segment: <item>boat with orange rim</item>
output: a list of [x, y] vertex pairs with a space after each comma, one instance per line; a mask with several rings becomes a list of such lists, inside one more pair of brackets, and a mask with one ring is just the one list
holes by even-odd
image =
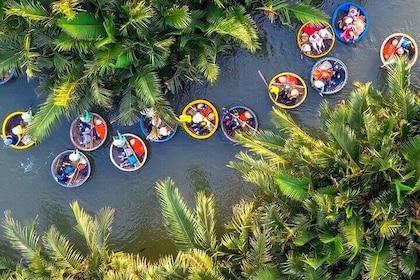
[[396, 60], [394, 59], [402, 56], [406, 56], [408, 61], [408, 68], [411, 68], [415, 63], [418, 57], [418, 48], [415, 40], [410, 36], [404, 33], [395, 33], [388, 36], [383, 42], [380, 49], [380, 57], [383, 64], [382, 66], [390, 69], [390, 67]]
[[303, 103], [307, 96], [307, 86], [305, 82], [301, 77], [294, 73], [290, 72], [283, 72], [278, 74], [273, 77], [268, 85], [268, 91], [270, 99], [272, 100], [274, 104], [282, 108], [288, 109], [292, 109], [298, 107]]
[[306, 23], [301, 26], [297, 33], [297, 43], [299, 48], [303, 54], [311, 58], [318, 58], [322, 57], [326, 55], [333, 49], [335, 42], [335, 35], [332, 27], [328, 22], [324, 22], [320, 24], [316, 24]]
[[26, 133], [26, 130], [32, 121], [33, 117], [31, 108], [27, 111], [16, 111], [11, 113], [7, 116], [3, 122], [2, 129], [2, 136], [4, 144], [14, 149], [20, 150], [29, 148], [35, 144], [35, 142], [30, 135]]
[[104, 144], [107, 139], [107, 134], [108, 130], [106, 122], [103, 117], [96, 113], [89, 112], [85, 112], [83, 116], [77, 117], [72, 123], [70, 127], [70, 138], [74, 146], [83, 151], [91, 151], [95, 150], [99, 148]]
[[211, 137], [216, 131], [218, 127], [219, 123], [219, 116], [217, 111], [214, 105], [208, 101], [204, 99], [200, 99], [189, 102], [184, 108], [181, 115], [179, 116], [179, 120], [182, 124], [182, 126], [187, 133], [192, 137], [198, 139], [206, 139]]

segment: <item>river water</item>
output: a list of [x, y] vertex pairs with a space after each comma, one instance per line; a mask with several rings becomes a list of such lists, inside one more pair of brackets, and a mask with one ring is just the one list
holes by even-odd
[[[68, 132], [71, 120], [63, 119], [51, 136], [39, 145], [23, 151], [13, 150], [1, 145], [0, 150], [0, 212], [9, 209], [19, 221], [29, 221], [38, 215], [41, 231], [46, 229], [54, 223], [76, 243], [81, 241], [72, 229], [75, 224], [69, 205], [75, 199], [84, 209], [92, 213], [106, 206], [115, 207], [115, 218], [110, 239], [111, 249], [129, 252], [138, 252], [151, 259], [174, 252], [174, 245], [169, 241], [163, 226], [154, 183], [167, 177], [172, 178], [189, 205], [194, 206], [194, 195], [197, 190], [204, 190], [215, 193], [220, 233], [223, 224], [231, 215], [231, 207], [241, 199], [251, 196], [255, 189], [242, 181], [237, 173], [226, 166], [242, 148], [225, 139], [220, 129], [212, 138], [205, 140], [194, 140], [181, 129], [173, 139], [165, 143], [149, 143], [149, 157], [144, 167], [136, 172], [122, 172], [113, 166], [108, 157], [109, 146], [105, 146], [93, 152], [87, 153], [93, 164], [93, 174], [83, 186], [73, 189], [62, 188], [51, 178], [50, 165], [56, 154], [72, 147]], [[273, 25], [261, 16], [258, 21], [263, 43], [262, 48], [256, 55], [241, 50], [231, 56], [220, 59], [221, 75], [216, 85], [196, 85], [188, 89], [188, 98], [179, 101], [178, 114], [183, 106], [194, 97], [208, 99], [219, 109], [228, 105], [243, 104], [254, 109], [259, 119], [261, 129], [273, 129], [269, 114], [272, 107], [266, 88], [257, 71], [261, 70], [268, 80], [278, 72], [293, 72], [301, 76], [308, 83], [311, 68], [315, 60], [306, 57], [302, 58], [296, 44], [296, 32], [299, 26], [290, 27]], [[400, 32], [409, 34], [419, 43], [420, 29], [416, 29], [420, 7], [420, 0], [368, 0], [356, 2], [362, 5], [369, 15], [370, 25], [366, 36], [356, 45], [346, 45], [338, 41], [330, 54], [342, 60], [349, 69], [349, 82], [342, 92], [333, 96], [321, 97], [310, 88], [306, 101], [299, 107], [290, 112], [296, 121], [309, 128], [319, 126], [318, 107], [326, 99], [332, 105], [349, 96], [354, 81], [371, 82], [377, 88], [382, 88], [386, 71], [380, 68], [379, 50], [383, 40], [391, 33]], [[38, 84], [36, 80], [27, 81], [26, 77], [22, 76], [1, 86], [0, 119], [4, 119], [12, 111], [25, 109], [31, 104], [39, 104], [41, 99], [36, 96], [35, 89]], [[331, 15], [336, 6], [344, 1], [323, 1], [321, 8]], [[138, 125], [122, 127], [112, 124], [112, 131], [139, 133]], [[0, 229], [0, 254], [11, 252]], [[419, 62], [412, 69], [412, 84], [419, 85]]]

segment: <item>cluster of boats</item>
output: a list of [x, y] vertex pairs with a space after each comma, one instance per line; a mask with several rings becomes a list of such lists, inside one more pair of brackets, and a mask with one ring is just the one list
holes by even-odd
[[[215, 106], [206, 99], [198, 99], [187, 104], [176, 119], [171, 119], [150, 108], [141, 112], [140, 130], [142, 137], [132, 133], [117, 133], [113, 136], [109, 149], [110, 160], [117, 169], [124, 171], [135, 171], [141, 168], [146, 162], [148, 154], [148, 146], [145, 140], [156, 142], [166, 142], [173, 138], [178, 129], [178, 125], [182, 125], [183, 129], [191, 136], [196, 139], [206, 139], [212, 136], [220, 125], [224, 135], [232, 142], [236, 142], [235, 135], [239, 132], [253, 134], [258, 130], [258, 120], [254, 111], [244, 105], [235, 105], [221, 110], [221, 118]], [[89, 158], [84, 152], [92, 152], [107, 143], [109, 126], [105, 119], [99, 114], [92, 112], [86, 112], [74, 119], [70, 126], [70, 139], [75, 149], [64, 150], [53, 159], [51, 166], [51, 175], [59, 185], [68, 188], [78, 187], [88, 180], [91, 173], [91, 164]], [[33, 114], [31, 108], [27, 111], [18, 111], [10, 113], [4, 120], [2, 128], [2, 137], [5, 145], [15, 149], [26, 149], [34, 145], [34, 140], [26, 131], [33, 121]]]
[[[336, 40], [349, 44], [358, 42], [365, 36], [369, 23], [368, 15], [360, 5], [352, 2], [345, 2], [337, 7], [332, 16], [332, 24], [326, 23], [318, 25], [306, 23], [297, 31], [297, 43], [303, 55], [312, 58], [321, 58], [313, 65], [310, 76], [310, 85], [322, 96], [336, 93], [344, 88], [348, 79], [348, 69], [342, 60], [331, 56], [325, 57], [333, 48]], [[240, 132], [252, 135], [258, 130], [258, 121], [255, 112], [247, 106], [236, 105], [221, 109], [221, 118], [215, 106], [206, 99], [192, 100], [185, 106], [179, 116], [175, 117], [166, 116], [151, 108], [143, 109], [140, 115], [140, 131], [144, 139], [155, 142], [166, 142], [173, 138], [180, 125], [187, 134], [196, 139], [206, 139], [214, 135], [220, 123], [221, 130], [228, 140], [236, 142], [236, 134]], [[76, 187], [82, 185], [91, 175], [91, 165], [89, 159], [83, 152], [92, 152], [107, 143], [109, 126], [104, 118], [97, 113], [86, 112], [71, 123], [70, 136], [74, 149], [64, 151], [55, 157], [51, 165], [51, 175], [62, 187]], [[124, 171], [134, 171], [139, 169], [145, 164], [148, 154], [147, 142], [134, 133], [117, 133], [113, 136], [109, 149], [110, 160], [117, 169]], [[307, 96], [308, 88], [304, 80], [297, 74], [290, 72], [283, 72], [276, 75], [268, 82], [260, 71], [258, 72], [268, 89], [269, 97], [275, 105], [288, 109], [296, 108], [303, 103]], [[34, 140], [25, 132], [32, 120], [32, 109], [25, 111], [16, 111], [7, 116], [2, 125], [2, 137], [6, 145], [16, 149], [25, 149], [34, 145]], [[407, 56], [410, 68], [416, 62], [418, 54], [417, 44], [413, 38], [403, 33], [393, 33], [383, 41], [380, 51], [380, 57], [384, 67], [390, 68], [398, 56]], [[11, 70], [1, 76], [0, 84], [4, 84], [13, 77], [15, 72]]]
[[[312, 58], [318, 59], [312, 67], [309, 80], [312, 88], [322, 96], [327, 95], [336, 94], [344, 88], [348, 80], [348, 70], [344, 62], [336, 57], [326, 56], [333, 49], [336, 39], [347, 44], [353, 44], [359, 41], [366, 35], [369, 24], [369, 18], [367, 12], [359, 4], [351, 2], [346, 2], [339, 5], [334, 11], [331, 18], [331, 24], [327, 22], [318, 25], [307, 23], [301, 26], [297, 33], [297, 44], [303, 55]], [[259, 71], [261, 77], [268, 89], [269, 96], [273, 103], [281, 108], [292, 109], [297, 107], [303, 103], [307, 96], [308, 88], [303, 78], [294, 73], [288, 72], [283, 72], [276, 75], [268, 83], [263, 74]], [[380, 49], [380, 57], [383, 64], [381, 67], [390, 68], [392, 64], [396, 62], [396, 57], [406, 56], [408, 60], [408, 66], [412, 67], [417, 60], [418, 52], [417, 44], [413, 38], [406, 34], [402, 33], [395, 33], [388, 36], [383, 42]]]

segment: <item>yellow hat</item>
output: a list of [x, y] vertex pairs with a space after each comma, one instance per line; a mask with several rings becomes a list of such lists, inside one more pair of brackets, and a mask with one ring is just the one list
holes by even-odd
[[270, 93], [277, 94], [279, 94], [280, 90], [277, 86], [271, 85], [269, 88]]
[[16, 135], [21, 135], [25, 133], [25, 129], [26, 128], [22, 127], [22, 125], [18, 125], [16, 126], [12, 129], [12, 133]]

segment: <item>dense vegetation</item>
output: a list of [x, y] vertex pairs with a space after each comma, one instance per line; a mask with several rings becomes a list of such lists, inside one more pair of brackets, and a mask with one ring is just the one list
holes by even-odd
[[420, 207], [418, 191], [420, 187], [420, 98], [410, 85], [407, 61], [401, 60], [389, 74], [385, 90], [381, 93], [369, 84], [356, 84], [349, 100], [332, 109], [326, 103], [322, 105], [321, 114], [324, 126], [315, 133], [305, 132], [284, 110], [274, 109], [271, 118], [280, 131], [261, 131], [255, 136], [239, 135], [240, 142], [251, 152], [240, 152], [230, 166], [240, 172], [245, 180], [258, 186], [261, 192], [255, 199], [241, 202], [235, 206], [231, 220], [226, 226], [226, 232], [219, 238], [215, 231], [215, 203], [213, 195], [197, 192], [195, 209], [188, 206], [170, 178], [157, 183], [156, 187], [166, 227], [169, 235], [179, 250], [178, 255], [164, 257], [153, 264], [140, 256], [112, 251], [107, 244], [114, 211], [108, 208], [102, 210], [94, 217], [84, 212], [76, 202], [71, 205], [77, 223], [75, 229], [85, 238], [88, 250], [84, 253], [53, 226], [40, 237], [35, 222], [23, 226], [7, 212], [3, 221], [6, 236], [23, 259], [0, 261], [0, 269], [5, 277], [12, 279], [259, 279], [418, 279], [418, 254], [420, 246]]
[[220, 71], [217, 61], [217, 55], [239, 47], [255, 52], [260, 46], [258, 31], [250, 12], [261, 9], [273, 21], [289, 23], [292, 17], [302, 22], [316, 22], [327, 19], [326, 14], [305, 4], [279, 0], [265, 2], [262, 6], [258, 0], [176, 0], [172, 1], [154, 0], [131, 1], [97, 0], [6, 0], [0, 2], [3, 7], [0, 24], [0, 73], [13, 68], [26, 72], [27, 78], [40, 77], [42, 82], [39, 92], [46, 95], [36, 113], [34, 122], [30, 129], [31, 134], [38, 142], [49, 135], [54, 124], [64, 115], [68, 117], [86, 110], [111, 109], [115, 112], [112, 120], [127, 125], [137, 122], [142, 109], [151, 107], [165, 115], [172, 116], [169, 97], [175, 94], [181, 94], [183, 85], [187, 82], [205, 80], [213, 84], [217, 79]]

